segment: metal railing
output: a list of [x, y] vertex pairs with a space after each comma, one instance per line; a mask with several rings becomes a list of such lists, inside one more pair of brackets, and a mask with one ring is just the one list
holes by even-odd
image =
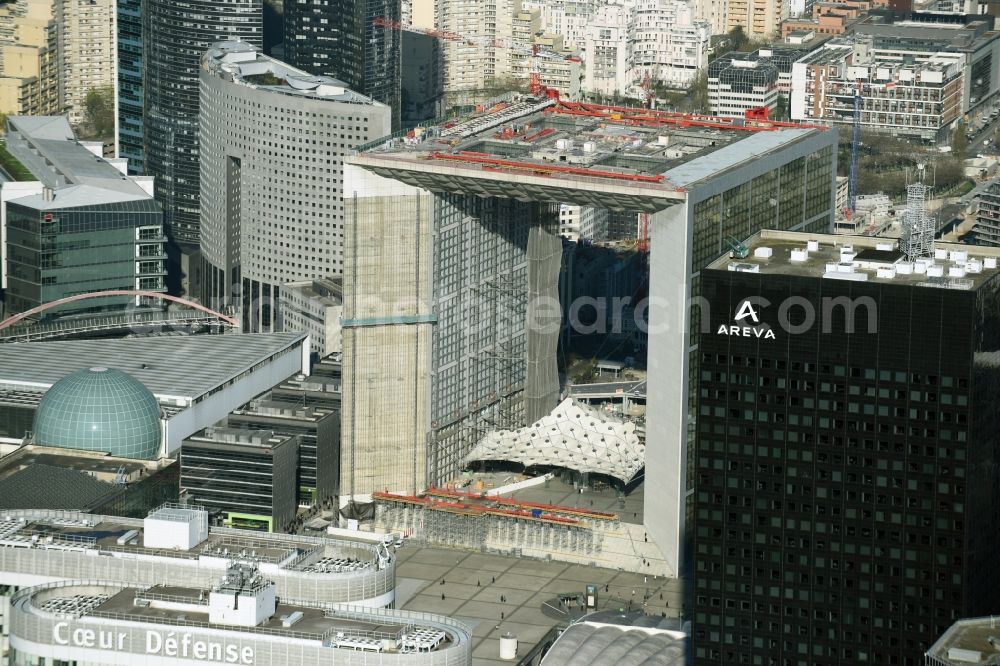
[[189, 325], [227, 326], [225, 322], [204, 313], [193, 311], [164, 311], [162, 312], [135, 312], [83, 319], [34, 324], [0, 330], [0, 340], [6, 342], [25, 341], [56, 337], [100, 330], [110, 330], [135, 327], [140, 328], [182, 322]]

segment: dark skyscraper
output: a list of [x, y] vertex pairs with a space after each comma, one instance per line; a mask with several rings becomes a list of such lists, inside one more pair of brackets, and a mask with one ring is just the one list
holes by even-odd
[[400, 30], [373, 25], [376, 18], [383, 18], [391, 22], [400, 22], [401, 5], [399, 0], [284, 0], [284, 62], [312, 74], [330, 76], [347, 83], [349, 87], [391, 107], [393, 127], [399, 127], [401, 94], [401, 35]]
[[143, 146], [142, 50], [141, 17], [140, 8], [142, 0], [117, 0], [117, 43], [118, 49], [117, 110], [118, 157], [128, 158], [129, 174], [140, 174], [144, 173]]
[[262, 0], [230, 0], [222, 4], [216, 0], [144, 0], [142, 30], [144, 82], [144, 136], [146, 172], [156, 178], [156, 198], [163, 206], [167, 231], [173, 241], [182, 244], [197, 244], [199, 240], [199, 191], [198, 132], [199, 76], [200, 59], [213, 43], [228, 40], [242, 40], [261, 47], [263, 35]]
[[1000, 279], [996, 249], [939, 246], [933, 256], [907, 263], [896, 249], [878, 239], [765, 232], [749, 240], [749, 257], [718, 260], [701, 273], [702, 312], [710, 325], [701, 329], [698, 417], [693, 608], [695, 665], [923, 665], [923, 651], [958, 618], [997, 612], [1000, 602], [995, 556], [998, 546], [1000, 431]]

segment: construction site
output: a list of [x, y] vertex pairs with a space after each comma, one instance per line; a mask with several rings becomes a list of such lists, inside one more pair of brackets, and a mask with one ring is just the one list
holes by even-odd
[[[491, 433], [522, 429], [550, 415], [562, 398], [556, 358], [562, 319], [572, 305], [558, 289], [564, 251], [558, 233], [560, 203], [640, 214], [636, 246], [648, 256], [648, 401], [645, 472], [657, 482], [624, 487], [655, 509], [622, 533], [622, 552], [640, 542], [655, 543], [662, 553], [661, 574], [679, 575], [684, 517], [694, 472], [686, 465], [694, 431], [695, 398], [685, 377], [697, 377], [697, 317], [687, 305], [697, 293], [700, 268], [731, 248], [726, 239], [745, 237], [762, 228], [822, 232], [830, 229], [834, 212], [836, 131], [768, 120], [763, 112], [732, 119], [563, 101], [555, 91], [537, 88], [533, 94], [510, 93], [484, 103], [475, 113], [363, 145], [345, 164], [345, 255], [343, 337], [342, 503], [372, 501], [374, 492], [404, 497], [400, 502], [379, 494], [381, 518], [401, 529], [447, 530], [452, 517], [470, 524], [465, 536], [449, 536], [449, 542], [519, 552], [562, 550], [596, 562], [602, 553], [614, 560], [606, 523], [545, 510], [539, 516], [501, 515], [467, 507], [454, 514], [419, 498], [423, 489], [461, 483], [470, 452]], [[618, 501], [617, 491], [609, 491], [608, 505]], [[516, 440], [527, 451], [533, 439]]]

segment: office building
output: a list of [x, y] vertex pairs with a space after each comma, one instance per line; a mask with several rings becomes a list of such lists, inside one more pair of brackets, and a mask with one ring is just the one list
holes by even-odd
[[559, 208], [559, 235], [569, 240], [576, 241], [596, 241], [607, 240], [610, 211], [591, 207], [566, 204], [561, 204]]
[[99, 583], [86, 580], [49, 583], [19, 591], [10, 598], [12, 666], [69, 661], [129, 666], [146, 661], [162, 661], [253, 664], [259, 666], [335, 663], [351, 666], [470, 666], [473, 632], [462, 624], [444, 617], [398, 611], [330, 607], [329, 603], [303, 601], [278, 595], [270, 575], [250, 560], [234, 562], [209, 585], [201, 586], [193, 582], [145, 585], [139, 582]]
[[[90, 514], [78, 511], [5, 509], [0, 512], [2, 528], [0, 540], [0, 604], [6, 601], [13, 589], [44, 583], [72, 580], [129, 580], [141, 585], [210, 585], [233, 559], [254, 559], [276, 584], [278, 597], [314, 603], [340, 604], [379, 609], [391, 607], [395, 600], [395, 555], [380, 542], [258, 532], [209, 525], [208, 510], [192, 506], [165, 505], [154, 509], [142, 519]], [[11, 623], [4, 622], [3, 632], [10, 631]], [[31, 538], [46, 533], [46, 539]]]
[[929, 53], [918, 59], [899, 59], [878, 54], [871, 39], [858, 37], [851, 41], [831, 42], [793, 63], [792, 70], [791, 114], [792, 119], [852, 126], [854, 119], [854, 99], [860, 80], [862, 88], [860, 123], [863, 128], [930, 142], [949, 139], [953, 123], [962, 115], [967, 55], [948, 51]]
[[[777, 225], [789, 229], [828, 231], [833, 218], [836, 133], [819, 129], [739, 121], [740, 131], [721, 130], [736, 120], [683, 117], [640, 109], [634, 111], [513, 95], [501, 109], [492, 107], [407, 139], [388, 140], [349, 159], [345, 172], [348, 226], [345, 238], [342, 456], [341, 501], [385, 489], [408, 492], [458, 479], [466, 453], [489, 430], [521, 428], [550, 412], [560, 397], [555, 353], [560, 329], [559, 278], [563, 257], [556, 202], [648, 213], [651, 231], [649, 326], [649, 398], [647, 474], [658, 481], [645, 485], [645, 505], [658, 507], [655, 520], [646, 520], [650, 538], [665, 552], [671, 574], [679, 573], [682, 528], [688, 485], [685, 473], [693, 397], [682, 377], [697, 378], [696, 338], [687, 336], [687, 310], [681, 303], [698, 289], [698, 271], [727, 249], [726, 238], [746, 228]], [[534, 139], [526, 143], [516, 131], [504, 138], [500, 130], [515, 124]], [[453, 144], [452, 152], [441, 152], [441, 140]], [[630, 137], [626, 148], [620, 141], [622, 131]]]
[[977, 244], [996, 246], [1000, 246], [1000, 181], [996, 180], [979, 193], [975, 224], [973, 228]]
[[713, 114], [732, 117], [744, 117], [747, 110], [767, 106], [770, 115], [777, 113], [788, 114], [793, 63], [803, 54], [797, 51], [762, 49], [751, 53], [730, 52], [714, 60], [708, 67], [708, 87], [709, 103]]
[[997, 627], [996, 616], [963, 619], [956, 622], [936, 641], [926, 650], [924, 662], [925, 666], [968, 666], [972, 664], [986, 664], [995, 659], [995, 655], [1000, 647], [1000, 640], [997, 636]]
[[144, 174], [143, 131], [142, 37], [141, 0], [117, 0], [117, 77], [115, 81], [116, 143], [116, 156], [128, 160], [129, 174]]
[[297, 473], [299, 453], [297, 437], [270, 431], [212, 427], [194, 434], [184, 440], [180, 450], [180, 498], [223, 516], [227, 526], [278, 532], [287, 531], [295, 517], [298, 504]]
[[206, 52], [201, 70], [200, 115], [202, 217], [201, 250], [206, 263], [201, 281], [207, 303], [234, 304], [241, 313], [245, 331], [281, 330], [278, 316], [283, 284], [341, 275], [345, 220], [342, 187], [342, 159], [357, 146], [391, 133], [389, 107], [351, 90], [342, 81], [307, 74], [261, 53], [257, 47], [243, 42], [216, 43]]
[[[271, 334], [172, 336], [14, 343], [6, 343], [0, 356], [0, 422], [24, 423], [29, 417], [34, 421], [32, 440], [38, 444], [102, 451], [135, 458], [160, 458], [173, 456], [188, 435], [223, 420], [229, 412], [292, 376], [309, 370], [308, 336], [297, 333]], [[22, 430], [7, 436], [24, 440], [29, 433]]]
[[[78, 143], [65, 117], [8, 117], [6, 148], [42, 185], [42, 192], [6, 201], [7, 310], [15, 314], [85, 292], [120, 290], [164, 291], [165, 264], [162, 213], [151, 195], [151, 182], [123, 176], [124, 164], [103, 160], [101, 143]], [[106, 298], [66, 303], [50, 310], [49, 314], [77, 313], [95, 309], [120, 310], [135, 305], [135, 296], [110, 296]]]
[[18, 442], [18, 447], [0, 460], [0, 511], [15, 509], [52, 510], [76, 510], [92, 513], [128, 516], [142, 516], [166, 502], [176, 502], [178, 489], [177, 465], [173, 459], [149, 460], [112, 456], [106, 453], [40, 446]]
[[191, 0], [181, 3], [174, 0], [146, 0], [142, 7], [143, 127], [144, 156], [146, 173], [155, 177], [157, 200], [163, 208], [168, 236], [176, 243], [187, 246], [197, 245], [200, 237], [198, 118], [199, 108], [199, 69], [204, 52], [215, 43], [224, 40], [240, 40], [261, 47], [263, 37], [262, 0], [237, 0], [220, 4], [217, 0]]
[[279, 310], [284, 331], [303, 331], [309, 334], [313, 353], [318, 359], [341, 351], [340, 319], [342, 314], [343, 296], [342, 281], [339, 279], [325, 278], [314, 280], [289, 283], [284, 286], [279, 295]]
[[997, 405], [1000, 398], [1000, 299], [997, 249], [945, 244], [917, 253], [915, 244], [873, 238], [763, 232], [746, 240], [747, 257], [721, 257], [702, 271], [695, 532], [694, 537], [693, 639], [695, 664], [922, 664], [929, 645], [959, 618], [988, 614], [1000, 606], [996, 566], [999, 496], [994, 471], [998, 454]]
[[868, 18], [868, 12], [877, 6], [870, 0], [846, 0], [842, 2], [830, 2], [815, 0], [810, 0], [802, 6], [803, 11], [795, 13], [795, 4], [793, 0], [793, 18], [786, 19], [781, 25], [781, 37], [786, 38], [794, 33], [811, 32], [817, 35], [836, 36], [847, 32], [854, 26]]
[[431, 120], [437, 116], [442, 94], [442, 88], [439, 40], [432, 36], [410, 31], [403, 31], [401, 37], [401, 83], [400, 126], [409, 127]]
[[323, 359], [313, 365], [311, 375], [297, 375], [290, 377], [276, 386], [270, 394], [275, 401], [303, 405], [315, 405], [337, 411], [341, 405], [341, 365], [338, 358], [339, 354], [329, 358]]
[[243, 429], [272, 431], [280, 435], [295, 436], [298, 441], [297, 477], [294, 486], [298, 503], [309, 507], [330, 501], [339, 494], [339, 479], [341, 467], [339, 400], [337, 409], [296, 391], [291, 391], [264, 399], [256, 399], [232, 411], [224, 420], [230, 427]]
[[324, 3], [295, 0], [283, 0], [284, 37], [283, 58], [290, 66], [314, 75], [332, 78], [343, 82], [342, 86], [367, 96], [388, 107], [394, 127], [398, 128], [401, 116], [402, 54], [402, 31], [373, 24], [376, 17], [399, 24], [401, 16], [401, 0], [334, 0]]
[[873, 61], [884, 62], [890, 66], [901, 61], [915, 65], [931, 60], [939, 60], [942, 55], [963, 55], [963, 79], [960, 93], [962, 113], [974, 112], [981, 108], [990, 108], [1000, 90], [1000, 32], [993, 30], [993, 21], [974, 14], [968, 16], [907, 11], [871, 10], [872, 18], [855, 24], [852, 30], [853, 36], [870, 44], [870, 54]]

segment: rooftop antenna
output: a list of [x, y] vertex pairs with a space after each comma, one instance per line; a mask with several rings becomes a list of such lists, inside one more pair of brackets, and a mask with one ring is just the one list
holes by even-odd
[[917, 258], [929, 256], [932, 250], [935, 231], [934, 219], [926, 212], [926, 199], [929, 188], [925, 183], [925, 163], [918, 163], [916, 168], [915, 181], [907, 184], [907, 206], [901, 225], [900, 248], [904, 254], [907, 261], [914, 262]]

